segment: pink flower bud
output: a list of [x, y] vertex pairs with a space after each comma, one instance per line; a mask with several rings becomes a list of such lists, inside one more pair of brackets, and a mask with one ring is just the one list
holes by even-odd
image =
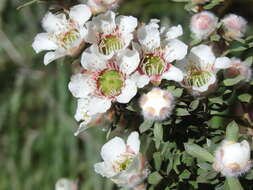
[[97, 13], [107, 12], [105, 11], [110, 10], [116, 8], [118, 5], [120, 0], [88, 0], [87, 5], [88, 3], [88, 5], [91, 9], [93, 14], [99, 14]]
[[231, 61], [231, 65], [225, 72], [225, 77], [226, 77], [230, 78], [235, 77], [239, 75], [244, 77], [246, 82], [249, 82], [252, 76], [252, 71], [250, 67], [239, 59], [235, 58], [232, 58]]
[[208, 37], [211, 33], [215, 31], [218, 20], [218, 19], [213, 13], [206, 11], [204, 11], [194, 15], [191, 19], [190, 27], [191, 31], [195, 34], [198, 39], [204, 39]]
[[225, 37], [232, 39], [235, 39], [243, 37], [246, 30], [247, 21], [242, 17], [234, 14], [230, 14], [226, 16], [220, 21], [223, 23], [224, 27], [224, 33]]
[[160, 88], [153, 88], [151, 91], [146, 94], [143, 95], [140, 100], [140, 106], [142, 109], [143, 117], [149, 120], [163, 120], [170, 115], [174, 107], [173, 102], [174, 99], [171, 93], [167, 91], [159, 89]]

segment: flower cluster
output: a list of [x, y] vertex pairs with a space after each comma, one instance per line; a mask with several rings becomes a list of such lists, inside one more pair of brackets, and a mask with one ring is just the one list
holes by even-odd
[[[139, 104], [144, 119], [161, 122], [171, 115], [175, 106], [174, 97], [168, 90], [162, 88], [167, 84], [173, 84], [178, 87], [183, 87], [194, 96], [207, 94], [217, 86], [218, 80], [216, 74], [221, 70], [225, 70], [224, 77], [233, 77], [239, 75], [244, 77], [245, 81], [250, 81], [252, 74], [250, 68], [239, 59], [222, 56], [215, 54], [213, 44], [201, 44], [191, 47], [188, 54], [188, 46], [178, 38], [183, 35], [183, 30], [181, 25], [166, 27], [161, 27], [158, 19], [152, 19], [147, 23], [140, 23], [137, 18], [131, 16], [119, 15], [111, 10], [117, 6], [119, 0], [88, 0], [87, 3], [74, 6], [62, 13], [56, 14], [48, 12], [42, 20], [42, 27], [46, 32], [37, 34], [32, 45], [36, 52], [48, 51], [44, 57], [44, 64], [46, 65], [59, 58], [80, 55], [81, 66], [76, 74], [72, 75], [67, 88], [77, 100], [77, 108], [74, 117], [80, 123], [79, 128], [75, 134], [76, 135], [93, 123], [101, 123], [100, 119], [113, 112], [119, 112], [126, 107], [125, 105], [131, 102], [134, 97], [140, 97]], [[122, 187], [138, 189], [145, 187], [143, 182], [147, 177], [149, 173], [148, 165], [143, 155], [139, 153], [140, 145], [139, 134], [133, 131], [129, 136], [126, 143], [119, 137], [113, 138], [102, 147], [101, 154], [103, 161], [94, 165], [95, 171], [105, 177], [109, 178], [115, 183]], [[219, 22], [218, 18], [206, 10], [192, 16], [190, 28], [198, 40], [207, 39], [220, 29], [224, 38], [231, 40], [243, 37], [246, 29], [246, 22], [243, 18], [233, 14], [227, 16]], [[249, 146], [246, 142], [238, 143], [225, 141], [217, 150], [214, 168], [227, 176], [236, 176], [247, 171], [250, 166]], [[65, 181], [60, 181], [58, 189], [65, 184], [70, 185]], [[198, 1], [194, 4], [205, 4], [208, 0]]]

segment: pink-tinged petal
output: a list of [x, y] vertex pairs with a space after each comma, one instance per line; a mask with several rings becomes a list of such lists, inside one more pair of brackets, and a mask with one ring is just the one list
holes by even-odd
[[115, 173], [112, 167], [113, 166], [104, 162], [101, 162], [99, 163], [94, 164], [94, 168], [95, 172], [103, 176], [104, 177], [110, 178], [117, 174], [118, 173]]
[[231, 60], [227, 57], [220, 57], [216, 59], [214, 65], [214, 69], [226, 69], [230, 67], [231, 65]]
[[136, 154], [138, 154], [139, 153], [140, 145], [139, 135], [138, 132], [133, 132], [128, 136], [127, 143], [128, 149], [129, 147], [131, 152], [132, 151]]

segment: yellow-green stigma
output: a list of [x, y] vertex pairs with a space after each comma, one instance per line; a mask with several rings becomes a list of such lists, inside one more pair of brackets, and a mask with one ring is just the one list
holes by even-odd
[[62, 47], [66, 49], [68, 48], [68, 46], [75, 42], [79, 37], [80, 39], [80, 34], [77, 29], [73, 29], [65, 33], [59, 35], [58, 38], [60, 41]]
[[99, 45], [99, 49], [100, 53], [105, 54], [103, 55], [108, 55], [113, 52], [117, 50], [119, 50], [123, 48], [123, 44], [121, 40], [116, 36], [109, 36], [105, 38], [100, 41]]
[[123, 74], [116, 70], [109, 70], [102, 72], [102, 73], [99, 77], [98, 81], [98, 85], [99, 89], [103, 95], [110, 97], [116, 96], [116, 95], [120, 94], [122, 88], [124, 84], [124, 79]]
[[130, 156], [127, 156], [125, 160], [123, 162], [119, 162], [117, 163], [118, 167], [118, 171], [120, 172], [128, 169], [131, 164], [133, 160], [134, 159]]
[[201, 87], [208, 83], [210, 80], [212, 76], [212, 73], [208, 71], [191, 70], [187, 76], [185, 80], [187, 85], [192, 86]]
[[166, 63], [158, 56], [146, 55], [144, 59], [143, 58], [142, 67], [142, 71], [146, 74], [150, 76], [154, 75], [158, 75], [162, 74], [165, 70], [166, 66]]

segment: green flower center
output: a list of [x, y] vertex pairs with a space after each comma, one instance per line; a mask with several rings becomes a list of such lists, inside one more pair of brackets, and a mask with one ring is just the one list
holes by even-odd
[[123, 48], [123, 44], [121, 40], [118, 37], [114, 36], [109, 36], [101, 40], [101, 42], [99, 44], [99, 51], [105, 55], [108, 55], [113, 52], [117, 50], [119, 50]]
[[123, 162], [116, 162], [117, 166], [118, 173], [119, 172], [120, 172], [128, 169], [131, 164], [133, 160], [133, 157], [131, 156], [126, 156], [126, 157]]
[[102, 72], [103, 73], [99, 76], [98, 83], [99, 88], [103, 95], [111, 97], [114, 96], [119, 95], [124, 84], [124, 79], [123, 75], [119, 71], [113, 70], [109, 70]]
[[71, 29], [71, 30], [65, 33], [59, 34], [58, 38], [62, 47], [66, 49], [68, 48], [68, 46], [75, 42], [79, 37], [80, 39], [80, 34], [77, 29]]
[[209, 82], [212, 76], [212, 73], [208, 71], [191, 70], [187, 76], [186, 79], [186, 83], [190, 86], [194, 86], [199, 87], [203, 86]]
[[166, 64], [163, 59], [160, 59], [162, 58], [158, 56], [146, 55], [144, 59], [143, 58], [142, 67], [142, 71], [146, 74], [150, 76], [154, 75], [158, 75], [162, 74], [165, 70], [166, 66]]

